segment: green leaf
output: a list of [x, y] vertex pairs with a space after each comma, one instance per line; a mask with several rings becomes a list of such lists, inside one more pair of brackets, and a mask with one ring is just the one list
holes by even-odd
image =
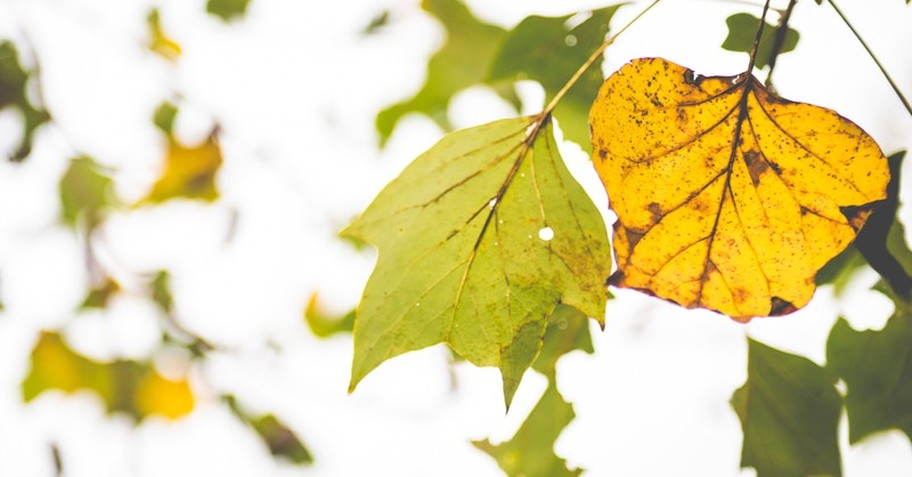
[[[725, 19], [730, 32], [722, 45], [723, 49], [736, 52], [744, 52], [749, 54], [752, 50], [757, 30], [760, 24], [760, 19], [751, 14], [745, 13], [737, 13]], [[771, 60], [776, 36], [777, 26], [772, 24], [766, 23], [764, 27], [755, 61], [755, 66], [761, 69], [766, 67]], [[793, 51], [797, 45], [799, 38], [799, 32], [789, 27], [786, 32], [779, 54]]]
[[327, 338], [342, 333], [348, 333], [352, 332], [354, 324], [356, 312], [353, 310], [339, 317], [329, 315], [322, 311], [318, 304], [318, 296], [315, 292], [311, 297], [305, 310], [304, 315], [305, 321], [313, 334], [320, 338]]
[[153, 114], [153, 121], [154, 125], [170, 137], [173, 133], [174, 122], [178, 112], [178, 108], [174, 104], [169, 101], [163, 101], [156, 109]]
[[69, 167], [62, 177], [59, 184], [59, 196], [61, 207], [61, 220], [68, 226], [75, 228], [79, 220], [85, 221], [83, 224], [87, 230], [91, 230], [101, 221], [104, 211], [112, 205], [113, 180], [102, 172], [102, 168], [90, 158], [85, 156], [72, 159]]
[[50, 115], [44, 110], [35, 106], [29, 101], [27, 93], [28, 80], [33, 73], [25, 71], [19, 61], [18, 51], [13, 43], [9, 41], [1, 41], [0, 46], [0, 109], [11, 107], [18, 109], [24, 122], [22, 138], [18, 147], [9, 158], [12, 162], [19, 162], [25, 159], [31, 152], [34, 134], [38, 127], [50, 120]]
[[540, 352], [532, 367], [553, 381], [556, 372], [555, 367], [559, 358], [565, 354], [575, 350], [580, 350], [590, 354], [594, 352], [589, 329], [589, 318], [574, 308], [566, 305], [559, 305], [549, 319], [549, 323], [543, 339], [543, 343]]
[[475, 446], [493, 457], [501, 468], [511, 477], [572, 477], [582, 474], [582, 469], [571, 470], [567, 468], [566, 461], [556, 455], [553, 448], [555, 442], [563, 430], [575, 416], [572, 406], [564, 400], [552, 380], [540, 400], [511, 440], [494, 446], [489, 440], [472, 442]]
[[377, 245], [380, 257], [359, 304], [354, 330], [355, 353], [352, 372], [351, 389], [370, 371], [392, 356], [444, 342], [469, 361], [480, 366], [499, 366], [504, 377], [507, 405], [522, 374], [537, 356], [548, 318], [561, 302], [603, 322], [607, 294], [605, 282], [611, 263], [604, 222], [590, 198], [568, 172], [559, 155], [549, 122], [543, 125], [534, 139], [527, 136], [534, 121], [528, 117], [502, 120], [449, 134], [405, 169], [400, 176], [387, 185], [361, 217], [341, 233]]
[[105, 308], [113, 296], [117, 294], [121, 289], [120, 285], [112, 278], [107, 276], [104, 281], [96, 286], [92, 287], [84, 300], [79, 306], [80, 310], [92, 308]]
[[740, 419], [744, 435], [741, 462], [741, 467], [755, 467], [758, 477], [774, 476], [779, 477], [818, 475], [841, 476], [840, 457], [837, 441], [837, 428], [842, 405], [840, 397], [834, 386], [835, 377], [808, 359], [780, 351], [749, 338], [747, 382], [733, 394], [732, 404]]
[[376, 33], [381, 30], [389, 24], [390, 18], [390, 14], [389, 10], [383, 10], [372, 18], [362, 31], [362, 34], [367, 35], [371, 35]]
[[[466, 88], [483, 83], [491, 61], [506, 32], [501, 28], [481, 22], [458, 0], [422, 0], [422, 8], [440, 21], [446, 31], [447, 42], [429, 59], [426, 82], [416, 95], [410, 99], [390, 106], [377, 115], [376, 124], [382, 146], [388, 140], [400, 118], [412, 112], [422, 113], [430, 117], [442, 128], [448, 131], [451, 127], [447, 114], [450, 99], [457, 93]], [[520, 101], [511, 87], [494, 88], [506, 100], [518, 108]]]
[[283, 458], [296, 465], [313, 464], [313, 456], [296, 434], [291, 429], [272, 414], [254, 415], [239, 405], [236, 398], [231, 395], [223, 395], [223, 399], [238, 419], [250, 426], [268, 447], [270, 452], [273, 456]]
[[206, 8], [207, 12], [218, 17], [225, 22], [229, 22], [245, 15], [250, 2], [250, 0], [208, 0]]
[[894, 294], [886, 293], [896, 302], [896, 311], [882, 330], [854, 331], [844, 319], [838, 320], [831, 330], [827, 345], [827, 366], [845, 381], [847, 389], [846, 404], [849, 421], [849, 440], [854, 443], [873, 433], [897, 427], [912, 438], [912, 320], [912, 307]]
[[912, 252], [909, 251], [905, 242], [903, 225], [899, 222], [896, 216], [899, 204], [899, 190], [901, 167], [905, 152], [903, 151], [887, 157], [891, 176], [887, 188], [887, 198], [876, 207], [864, 226], [858, 234], [854, 243], [857, 248], [874, 270], [878, 272], [894, 291], [906, 300], [912, 299], [912, 276], [908, 271], [912, 263]]
[[174, 302], [171, 291], [170, 282], [170, 273], [166, 270], [159, 270], [154, 276], [150, 283], [151, 298], [167, 315], [172, 315], [174, 307]]
[[857, 272], [865, 268], [867, 264], [867, 262], [854, 245], [851, 245], [825, 265], [817, 274], [815, 278], [815, 283], [818, 287], [823, 285], [832, 284], [835, 296], [840, 296], [845, 291]]
[[[529, 16], [508, 33], [492, 64], [488, 79], [493, 83], [526, 79], [537, 81], [542, 85], [548, 101], [558, 92], [598, 46], [604, 42], [609, 29], [609, 23], [621, 4], [583, 13], [558, 17]], [[601, 70], [603, 59], [599, 58], [567, 93], [555, 109], [554, 114], [560, 124], [564, 137], [577, 143], [587, 152], [591, 148], [588, 122], [589, 110], [604, 79]], [[592, 14], [576, 26], [569, 22], [573, 18], [588, 13]]]

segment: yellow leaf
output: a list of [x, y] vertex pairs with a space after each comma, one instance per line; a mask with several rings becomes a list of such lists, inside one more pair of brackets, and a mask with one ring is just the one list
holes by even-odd
[[188, 414], [194, 409], [194, 399], [188, 381], [184, 379], [175, 381], [163, 377], [152, 369], [137, 383], [136, 396], [136, 408], [140, 416], [155, 414], [171, 419], [176, 419]]
[[160, 13], [158, 9], [152, 9], [147, 16], [147, 23], [149, 30], [149, 50], [161, 56], [170, 61], [174, 61], [178, 59], [182, 53], [181, 46], [167, 35], [162, 28], [160, 18]]
[[823, 107], [789, 101], [774, 95], [749, 73], [731, 77], [704, 77], [659, 57], [633, 60], [605, 81], [590, 114], [594, 165], [608, 193], [610, 205], [619, 218], [614, 227], [614, 246], [619, 270], [610, 278], [613, 285], [637, 289], [686, 306], [712, 309], [744, 322], [753, 317], [786, 314], [807, 304], [815, 291], [814, 274], [853, 241], [876, 201], [884, 199], [889, 176], [887, 160], [874, 140], [854, 123]]
[[108, 398], [111, 393], [111, 382], [110, 375], [104, 366], [72, 351], [64, 342], [61, 336], [55, 333], [42, 332], [31, 353], [31, 367], [22, 387], [23, 399], [27, 402], [31, 401], [44, 391], [50, 389], [57, 389], [67, 393], [72, 393], [84, 389], [95, 391], [104, 399]]
[[213, 201], [218, 197], [218, 192], [215, 186], [215, 175], [222, 163], [222, 157], [221, 150], [216, 138], [216, 129], [202, 144], [192, 147], [186, 147], [177, 142], [173, 137], [169, 137], [168, 150], [165, 162], [164, 171], [142, 203], [159, 203], [173, 198], [180, 197]]

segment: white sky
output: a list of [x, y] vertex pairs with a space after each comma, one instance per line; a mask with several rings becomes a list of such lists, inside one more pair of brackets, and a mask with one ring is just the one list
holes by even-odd
[[[437, 24], [418, 10], [417, 1], [304, 2], [253, 0], [247, 20], [227, 26], [205, 14], [203, 0], [161, 0], [164, 27], [185, 49], [175, 66], [145, 51], [145, 16], [151, 2], [112, 0], [13, 0], [0, 3], [0, 37], [30, 38], [42, 62], [44, 93], [58, 123], [40, 131], [33, 155], [25, 165], [0, 164], [0, 273], [5, 311], [0, 318], [0, 476], [51, 476], [50, 442], [59, 442], [68, 476], [298, 475], [501, 476], [493, 460], [470, 446], [469, 439], [509, 439], [545, 387], [544, 379], [530, 372], [505, 417], [498, 371], [456, 365], [453, 391], [445, 351], [438, 347], [395, 358], [368, 376], [352, 396], [346, 394], [351, 353], [350, 338], [317, 341], [302, 325], [301, 314], [309, 294], [317, 290], [328, 308], [343, 313], [357, 301], [375, 259], [334, 239], [334, 233], [365, 207], [381, 187], [442, 134], [426, 117], [409, 116], [401, 123], [385, 151], [376, 151], [372, 116], [385, 105], [411, 95], [422, 83], [426, 58], [443, 40]], [[596, 355], [571, 354], [559, 364], [559, 388], [578, 415], [557, 442], [557, 452], [592, 475], [753, 475], [738, 469], [742, 432], [727, 400], [745, 378], [747, 335], [822, 363], [827, 332], [838, 315], [845, 315], [857, 329], [882, 326], [893, 305], [867, 289], [877, 278], [869, 272], [838, 300], [824, 288], [807, 308], [786, 318], [758, 320], [746, 327], [709, 312], [688, 311], [621, 289], [609, 304], [606, 332], [593, 327]], [[218, 179], [223, 199], [213, 205], [178, 203], [113, 216], [103, 229], [108, 262], [131, 271], [170, 269], [179, 313], [188, 328], [236, 352], [217, 356], [193, 380], [202, 402], [191, 416], [173, 424], [152, 419], [135, 430], [124, 418], [105, 419], [100, 403], [89, 393], [67, 398], [51, 392], [27, 407], [20, 403], [19, 388], [37, 329], [65, 327], [74, 347], [96, 358], [144, 357], [156, 343], [155, 308], [139, 298], [122, 298], [108, 311], [73, 318], [86, 286], [80, 246], [70, 232], [57, 226], [56, 183], [76, 149], [117, 170], [118, 191], [128, 201], [141, 197], [156, 175], [164, 145], [149, 119], [156, 104], [177, 94], [182, 98], [177, 133], [190, 142], [205, 135], [215, 120], [222, 126], [226, 161]], [[797, 7], [791, 23], [802, 35], [797, 51], [781, 56], [775, 82], [783, 97], [833, 108], [870, 132], [887, 153], [912, 146], [912, 122], [876, 68], [832, 10], [805, 0]], [[606, 73], [639, 56], [662, 56], [705, 74], [734, 74], [746, 68], [747, 56], [720, 50], [728, 14], [760, 8], [716, 0], [666, 0], [607, 50]], [[912, 95], [912, 9], [899, 0], [844, 0], [839, 2], [907, 95]], [[302, 470], [274, 463], [259, 441], [218, 404], [207, 382], [261, 411], [273, 411], [296, 430], [316, 456], [315, 466]], [[842, 435], [846, 476], [912, 475], [912, 446], [899, 431], [880, 434], [849, 449]], [[564, 14], [576, 6], [604, 6], [603, 1], [471, 0], [472, 8], [489, 21], [510, 27], [528, 13]], [[462, 94], [451, 108], [457, 126], [470, 126], [511, 114], [488, 90], [476, 89]], [[610, 220], [603, 190], [586, 157], [569, 144], [564, 159]], [[384, 7], [393, 10], [393, 24], [374, 37], [357, 34]], [[0, 148], [9, 145], [17, 127], [14, 117], [0, 112]], [[623, 24], [646, 3], [619, 11], [614, 26]], [[236, 237], [228, 244], [224, 237], [234, 210], [238, 218]], [[524, 85], [526, 98], [542, 97], [536, 85]]]

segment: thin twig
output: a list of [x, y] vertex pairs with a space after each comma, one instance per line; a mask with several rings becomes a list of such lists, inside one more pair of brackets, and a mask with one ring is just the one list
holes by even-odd
[[769, 67], [769, 72], [765, 81], [765, 86], [770, 87], [772, 83], [772, 75], [776, 65], [778, 57], [784, 45], [789, 29], [788, 24], [794, 7], [797, 3], [797, 0], [790, 0], [786, 10], [781, 14], [775, 35], [772, 50], [768, 61]]
[[833, 8], [845, 24], [851, 31], [859, 42], [864, 48], [868, 54], [878, 67], [883, 75], [890, 85], [904, 106], [908, 113], [912, 116], [912, 106], [909, 102], [871, 49], [852, 25], [844, 14], [837, 6], [833, 0], [828, 0], [828, 2]]

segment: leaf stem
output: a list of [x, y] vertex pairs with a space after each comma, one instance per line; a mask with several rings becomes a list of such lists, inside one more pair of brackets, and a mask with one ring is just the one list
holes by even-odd
[[602, 55], [607, 48], [612, 45], [618, 36], [619, 36], [637, 21], [646, 13], [659, 3], [662, 0], [654, 0], [642, 11], [615, 33], [606, 39], [587, 59], [550, 101], [537, 118], [537, 122], [543, 122], [546, 117], [548, 117], [563, 97], [576, 83], [582, 76]]
[[912, 116], [912, 107], [897, 85], [881, 63], [871, 49], [852, 25], [842, 11], [837, 6], [833, 0], [827, 0], [845, 24], [864, 48], [868, 54], [878, 67], [883, 75], [890, 85], [895, 93], [902, 103], [909, 114]]
[[788, 25], [793, 8], [797, 4], [797, 0], [790, 0], [789, 4], [781, 16], [775, 34], [772, 50], [768, 61], [769, 67], [769, 72], [765, 81], [765, 86], [770, 87], [772, 83], [772, 75], [776, 65], [778, 57], [784, 44], [789, 29]]
[[766, 23], [766, 18], [770, 5], [771, 0], [766, 0], [762, 12], [760, 20], [753, 44], [748, 67], [746, 71], [747, 76], [744, 81], [746, 81], [751, 77], [759, 49], [759, 45], [761, 40], [763, 31]]

